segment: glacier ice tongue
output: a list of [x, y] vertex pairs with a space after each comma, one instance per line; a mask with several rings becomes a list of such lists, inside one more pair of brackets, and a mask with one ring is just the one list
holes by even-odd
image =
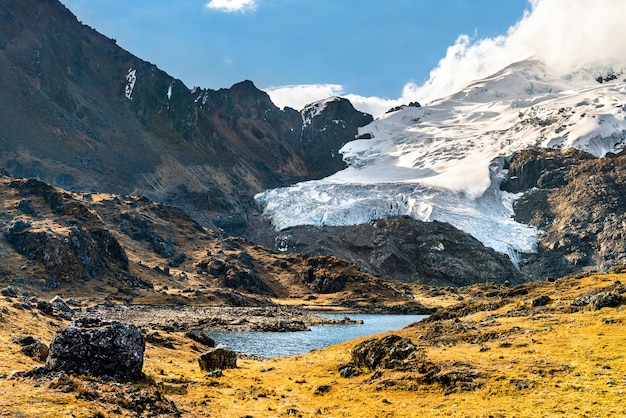
[[[470, 234], [486, 245], [509, 255], [514, 259], [514, 254], [536, 252], [538, 230], [516, 222], [512, 218], [512, 195], [499, 190], [496, 180], [480, 198], [468, 198], [465, 193], [426, 185], [409, 183], [364, 184], [346, 183], [336, 183], [325, 181], [312, 181], [299, 183], [291, 187], [268, 190], [256, 196], [257, 201], [264, 206], [264, 215], [271, 219], [274, 226], [280, 230], [299, 225], [317, 225], [342, 226], [368, 223], [374, 220], [392, 216], [406, 215], [424, 221], [436, 221], [446, 222]], [[494, 169], [493, 176], [498, 175]]]

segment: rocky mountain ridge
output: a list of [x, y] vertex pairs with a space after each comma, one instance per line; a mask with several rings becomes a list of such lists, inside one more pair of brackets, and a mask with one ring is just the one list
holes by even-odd
[[[79, 23], [73, 14], [56, 0], [32, 1], [7, 0], [0, 5], [0, 65], [3, 69], [0, 82], [3, 93], [0, 105], [0, 166], [13, 175], [39, 178], [55, 185], [74, 190], [146, 195], [155, 200], [175, 203], [200, 216], [209, 225], [217, 218], [222, 228], [235, 228], [245, 221], [245, 212], [250, 210], [252, 195], [268, 188], [332, 174], [343, 164], [336, 150], [356, 135], [358, 126], [371, 122], [371, 116], [356, 111], [347, 100], [339, 99], [329, 104], [330, 116], [323, 105], [314, 125], [304, 123], [304, 115], [293, 109], [280, 110], [250, 81], [241, 82], [228, 89], [213, 90], [196, 88], [191, 90], [180, 81], [119, 47], [114, 41]], [[329, 120], [342, 121], [326, 129]]]

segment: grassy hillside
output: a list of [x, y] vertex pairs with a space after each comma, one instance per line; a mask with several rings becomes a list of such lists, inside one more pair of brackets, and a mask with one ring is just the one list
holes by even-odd
[[622, 306], [600, 308], [573, 305], [601, 291], [621, 293], [626, 289], [619, 282], [626, 280], [625, 273], [566, 278], [551, 282], [532, 283], [516, 287], [482, 285], [460, 289], [459, 295], [463, 300], [444, 308], [428, 320], [393, 333], [410, 339], [418, 349], [393, 369], [363, 370], [359, 377], [345, 378], [340, 376], [337, 366], [351, 362], [351, 351], [360, 341], [352, 341], [299, 356], [262, 361], [239, 360], [237, 369], [225, 370], [222, 377], [209, 377], [199, 369], [196, 359], [202, 348], [179, 333], [158, 332], [175, 346], [174, 350], [148, 342], [144, 367], [145, 380], [132, 384], [103, 382], [87, 377], [52, 375], [27, 378], [10, 376], [13, 370], [29, 370], [41, 364], [23, 355], [12, 339], [21, 335], [32, 335], [47, 342], [64, 321], [14, 307], [15, 299], [0, 301], [0, 366], [1, 416], [24, 416], [165, 416], [264, 417], [268, 416], [391, 417], [436, 416], [470, 417], [549, 416], [623, 416], [626, 412], [624, 401], [626, 366], [623, 353], [625, 312]]

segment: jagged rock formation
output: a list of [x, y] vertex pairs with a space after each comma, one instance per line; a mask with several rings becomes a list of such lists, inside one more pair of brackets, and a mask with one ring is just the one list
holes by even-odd
[[347, 167], [338, 151], [345, 143], [346, 128], [352, 131], [352, 127], [364, 126], [373, 121], [372, 115], [356, 111], [347, 99], [334, 97], [308, 105], [301, 111], [303, 122], [300, 138], [302, 143], [303, 159], [309, 163], [311, 178], [316, 179], [325, 177]]
[[539, 253], [528, 257], [522, 265], [522, 271], [537, 279], [556, 277], [588, 270], [606, 271], [615, 266], [626, 262], [626, 226], [623, 221], [623, 215], [626, 211], [626, 154], [610, 154], [603, 158], [596, 158], [589, 154], [574, 150], [533, 149], [519, 152], [513, 157], [508, 168], [508, 179], [500, 186], [506, 191], [524, 193], [514, 204], [516, 220], [538, 227], [541, 231]]
[[437, 222], [422, 222], [409, 217], [393, 217], [376, 221], [369, 225], [361, 225], [342, 227], [326, 227], [319, 228], [311, 226], [294, 227], [280, 232], [268, 231], [257, 239], [269, 246], [273, 244], [276, 251], [291, 252], [299, 252], [312, 255], [332, 254], [355, 263], [363, 270], [369, 273], [415, 283], [460, 286], [482, 281], [521, 283], [526, 279], [515, 267], [507, 256], [484, 246], [471, 236], [445, 223]]

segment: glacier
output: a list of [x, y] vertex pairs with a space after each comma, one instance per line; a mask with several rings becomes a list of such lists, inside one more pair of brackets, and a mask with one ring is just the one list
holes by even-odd
[[552, 74], [540, 61], [527, 60], [511, 65], [491, 76], [471, 83], [458, 92], [419, 108], [407, 107], [384, 115], [359, 130], [359, 136], [367, 134], [372, 139], [358, 139], [347, 143], [340, 151], [349, 167], [324, 179], [304, 182], [260, 193], [254, 197], [277, 230], [299, 225], [326, 225], [341, 226], [368, 223], [376, 219], [397, 215], [407, 215], [420, 220], [446, 222], [472, 235], [484, 244], [517, 260], [520, 253], [536, 253], [540, 230], [513, 221], [513, 203], [517, 196], [501, 191], [498, 186], [505, 175], [504, 164], [516, 151], [532, 147], [577, 148], [600, 156], [623, 149], [626, 136], [626, 75], [608, 68], [580, 70], [565, 76]]

